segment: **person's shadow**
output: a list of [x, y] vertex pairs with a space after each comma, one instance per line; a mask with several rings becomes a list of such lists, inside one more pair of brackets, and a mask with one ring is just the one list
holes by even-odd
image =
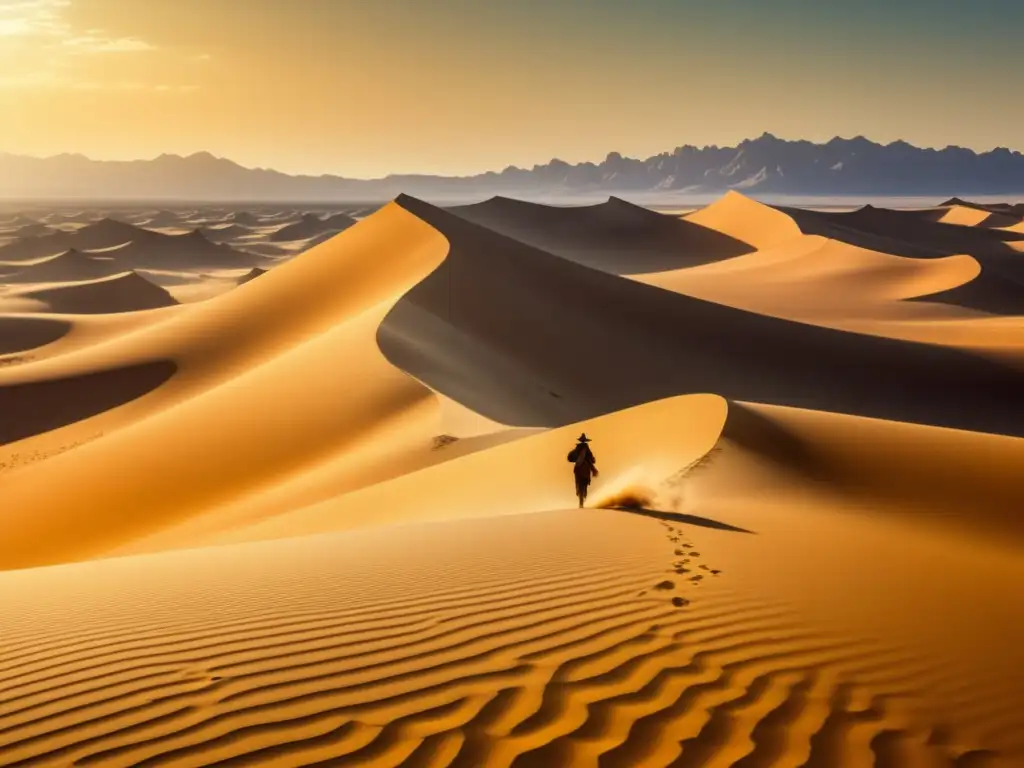
[[693, 515], [652, 509], [637, 505], [614, 505], [606, 508], [657, 519], [720, 530], [752, 534], [754, 532], [743, 528], [709, 518]]

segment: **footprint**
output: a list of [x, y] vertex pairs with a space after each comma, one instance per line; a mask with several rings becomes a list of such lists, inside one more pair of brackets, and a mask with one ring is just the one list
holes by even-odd
[[690, 572], [690, 571], [691, 570], [684, 567], [680, 566], [675, 568], [675, 573], [680, 574], [684, 574]]
[[705, 564], [701, 564], [699, 567], [703, 570], [707, 570], [710, 568]]
[[686, 554], [686, 552], [680, 549], [676, 549], [673, 553], [677, 556], [681, 556]]
[[720, 574], [722, 572], [721, 571], [717, 569], [713, 569], [709, 572], [711, 572], [711, 574], [716, 576]]
[[703, 576], [698, 574], [692, 577], [690, 577], [690, 581], [694, 582], [698, 582], [702, 580]]
[[672, 598], [672, 604], [677, 607], [684, 607], [689, 604], [689, 600], [685, 598], [677, 596]]
[[688, 554], [692, 557], [700, 557], [700, 553], [698, 552], [692, 552], [692, 551]]
[[675, 585], [673, 581], [669, 580], [664, 580], [656, 585], [654, 589], [663, 590], [668, 590], [673, 589]]

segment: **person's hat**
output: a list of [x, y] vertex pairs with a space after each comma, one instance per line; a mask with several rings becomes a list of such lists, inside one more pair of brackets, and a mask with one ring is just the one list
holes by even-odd
[[585, 433], [582, 433], [578, 439], [578, 442], [590, 442], [590, 440], [586, 435]]

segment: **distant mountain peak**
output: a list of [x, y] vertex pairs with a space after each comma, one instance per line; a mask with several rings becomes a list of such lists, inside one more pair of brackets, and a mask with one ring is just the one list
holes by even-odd
[[213, 201], [387, 201], [404, 192], [425, 199], [479, 200], [496, 194], [510, 197], [604, 195], [614, 193], [669, 195], [676, 193], [718, 195], [733, 188], [759, 194], [854, 196], [963, 196], [1024, 194], [1024, 155], [1003, 147], [984, 152], [954, 146], [925, 150], [900, 139], [884, 145], [858, 135], [851, 138], [836, 136], [824, 143], [787, 140], [767, 132], [732, 146], [682, 146], [641, 160], [610, 150], [600, 162], [571, 163], [558, 158], [526, 168], [507, 166], [501, 171], [462, 177], [444, 177], [421, 174], [393, 175], [377, 179], [359, 180], [330, 175], [294, 176], [271, 170], [247, 168], [203, 150], [184, 157], [167, 153], [149, 161], [92, 161], [79, 155], [63, 155], [42, 159], [0, 154], [0, 198]]

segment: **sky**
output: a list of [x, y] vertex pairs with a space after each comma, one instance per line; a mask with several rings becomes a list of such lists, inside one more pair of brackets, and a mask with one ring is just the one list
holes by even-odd
[[836, 135], [938, 147], [954, 144], [984, 151], [999, 146], [1024, 149], [1024, 100], [1015, 94], [1024, 65], [1024, 2], [1017, 0], [444, 0], [0, 0], [0, 152], [41, 156], [72, 152], [99, 159], [131, 159], [208, 151], [252, 167], [270, 167], [291, 173], [333, 173], [361, 179], [395, 173], [467, 174], [550, 161], [600, 161], [610, 151], [643, 158], [684, 145], [728, 145], [769, 132], [783, 138], [825, 141]]

